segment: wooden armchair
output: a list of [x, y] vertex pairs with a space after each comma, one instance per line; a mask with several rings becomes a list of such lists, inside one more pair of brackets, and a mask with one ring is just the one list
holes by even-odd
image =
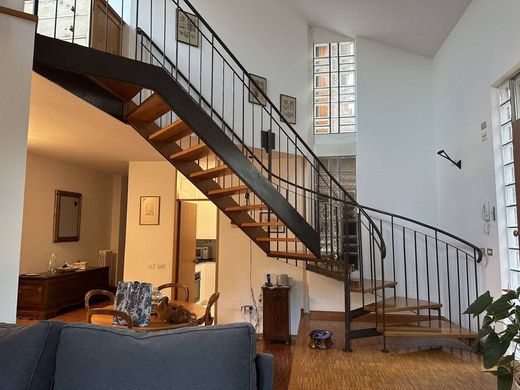
[[116, 316], [121, 318], [125, 320], [126, 321], [126, 325], [129, 329], [133, 329], [133, 322], [131, 316], [124, 312], [119, 310], [111, 309], [89, 309], [87, 312], [87, 321], [88, 323], [92, 323], [92, 316], [95, 315], [108, 315], [113, 317]]
[[90, 301], [91, 297], [101, 295], [105, 296], [109, 298], [111, 304], [114, 304], [115, 300], [115, 295], [111, 292], [106, 290], [100, 289], [94, 289], [96, 290], [91, 290], [86, 293], [84, 298], [85, 302], [85, 307], [87, 311], [90, 310]]
[[212, 307], [217, 301], [221, 293], [217, 292], [210, 296], [207, 307], [206, 308], [205, 315], [197, 320], [196, 326], [197, 325], [203, 325], [208, 326], [213, 324], [214, 319], [211, 315], [211, 311]]
[[[176, 283], [167, 283], [156, 287], [160, 291], [167, 288], [170, 288], [184, 291], [185, 301], [189, 303], [189, 288], [186, 286]], [[171, 299], [174, 299], [173, 295]]]

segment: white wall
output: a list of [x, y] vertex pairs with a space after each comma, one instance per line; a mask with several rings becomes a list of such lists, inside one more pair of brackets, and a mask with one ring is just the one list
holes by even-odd
[[[445, 228], [483, 247], [493, 248], [496, 256], [490, 257], [485, 273], [485, 288], [499, 294], [500, 282], [498, 233], [497, 224], [492, 222], [489, 236], [484, 234], [480, 211], [483, 202], [488, 200], [495, 205], [497, 201], [504, 205], [503, 193], [497, 200], [495, 189], [495, 178], [499, 186], [503, 181], [501, 167], [494, 163], [492, 133], [498, 138], [499, 131], [496, 115], [498, 108], [496, 102], [492, 97], [492, 85], [513, 70], [520, 71], [520, 42], [517, 38], [520, 32], [517, 16], [520, 12], [520, 2], [509, 0], [488, 1], [484, 0], [474, 0], [434, 58], [435, 96], [434, 100], [435, 118], [436, 149], [444, 148], [456, 159], [462, 159], [462, 170], [458, 170], [444, 160], [437, 159], [438, 178], [439, 223]], [[480, 125], [485, 120], [488, 124], [488, 141], [481, 142]], [[498, 146], [495, 151], [500, 157], [500, 150]], [[505, 256], [501, 259], [507, 264]]]
[[357, 182], [358, 200], [361, 204], [400, 214], [435, 225], [437, 221], [436, 207], [437, 203], [436, 189], [435, 156], [433, 126], [432, 66], [431, 59], [399, 50], [362, 38], [357, 38], [358, 88], [358, 137]]
[[[56, 253], [58, 266], [76, 260], [86, 261], [91, 265], [96, 265], [99, 249], [113, 249], [117, 253], [117, 245], [111, 248], [112, 210], [112, 176], [85, 168], [34, 154], [28, 152], [27, 159], [26, 187], [25, 191], [20, 269], [22, 273], [46, 272], [50, 253]], [[53, 225], [55, 190], [61, 190], [82, 193], [82, 201], [80, 240], [76, 242], [69, 242], [53, 243]]]
[[16, 309], [22, 225], [23, 204], [27, 143], [28, 121], [35, 23], [0, 13], [0, 75], [0, 118], [2, 118], [0, 126], [0, 134], [2, 141], [0, 156], [0, 218], [3, 228], [0, 237], [0, 245], [2, 249], [0, 253], [0, 322], [14, 322], [16, 318]]
[[228, 0], [216, 2], [212, 0], [196, 0], [194, 5], [204, 17], [249, 72], [264, 76], [268, 79], [268, 95], [278, 108], [279, 95], [283, 93], [297, 98], [297, 123], [294, 127], [305, 139], [312, 140], [312, 130], [310, 125], [311, 113], [307, 104], [310, 94], [307, 62], [309, 58], [308, 47], [308, 26], [306, 20], [298, 14], [285, 2], [274, 0], [255, 1], [251, 0]]
[[[245, 321], [250, 319], [239, 310], [242, 305], [252, 304], [251, 293], [252, 287], [259, 310], [262, 308], [261, 297], [261, 286], [266, 282], [266, 274], [270, 273], [272, 281], [276, 281], [276, 275], [284, 273], [289, 276], [291, 285], [290, 296], [290, 304], [291, 334], [297, 335], [301, 309], [304, 308], [304, 269], [290, 265], [278, 260], [267, 257], [263, 251], [258, 247], [236, 226], [232, 226], [229, 219], [221, 212], [219, 218], [218, 269], [218, 289], [221, 293], [218, 306], [218, 324]], [[258, 331], [262, 333], [262, 326]]]
[[23, 11], [24, 5], [24, 1], [22, 0], [1, 0], [0, 2], [0, 6], [5, 6], [3, 7], [11, 8], [16, 10]]
[[[176, 193], [175, 182], [176, 171], [170, 163], [166, 162], [130, 162], [129, 167], [125, 257], [124, 280], [129, 281], [137, 280], [158, 285], [172, 281], [173, 253]], [[160, 225], [139, 225], [140, 196], [160, 196]], [[147, 269], [147, 264], [165, 264], [165, 269]]]

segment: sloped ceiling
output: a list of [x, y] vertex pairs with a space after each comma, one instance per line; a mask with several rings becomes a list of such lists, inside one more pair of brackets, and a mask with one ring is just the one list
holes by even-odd
[[472, 0], [319, 0], [285, 0], [304, 16], [311, 25], [352, 37], [362, 37], [403, 50], [429, 57], [433, 57], [454, 27]]

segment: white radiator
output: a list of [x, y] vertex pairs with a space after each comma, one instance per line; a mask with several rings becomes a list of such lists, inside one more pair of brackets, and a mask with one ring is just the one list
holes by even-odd
[[109, 286], [116, 286], [116, 270], [117, 266], [116, 261], [116, 255], [110, 250], [100, 250], [98, 254], [98, 267], [109, 266]]

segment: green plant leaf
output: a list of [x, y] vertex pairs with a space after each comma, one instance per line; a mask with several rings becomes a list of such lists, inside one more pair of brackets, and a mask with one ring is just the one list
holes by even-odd
[[479, 330], [478, 335], [478, 339], [481, 339], [488, 335], [489, 333], [493, 331], [493, 329], [489, 326], [485, 327], [483, 327]]
[[489, 291], [487, 291], [481, 295], [468, 307], [464, 313], [465, 314], [473, 314], [473, 316], [478, 316], [493, 302], [493, 298], [491, 296]]
[[[514, 359], [514, 354], [509, 354], [511, 355], [506, 355], [501, 358], [498, 362], [498, 365], [501, 366], [509, 365]], [[499, 367], [502, 368], [504, 367]]]
[[500, 374], [500, 372], [497, 376], [497, 390], [511, 390], [513, 382], [513, 377], [512, 373], [504, 374]]
[[490, 316], [488, 316], [486, 315], [483, 320], [482, 327], [482, 328], [487, 327], [489, 327], [493, 322], [493, 318]]
[[502, 318], [508, 317], [507, 316], [507, 314], [512, 307], [514, 306], [510, 301], [510, 300], [506, 294], [501, 297], [489, 305], [486, 310], [488, 315], [502, 316]]
[[508, 349], [510, 342], [502, 342], [496, 332], [492, 330], [489, 334], [484, 344], [483, 358], [483, 362], [484, 368], [489, 369], [495, 366]]

